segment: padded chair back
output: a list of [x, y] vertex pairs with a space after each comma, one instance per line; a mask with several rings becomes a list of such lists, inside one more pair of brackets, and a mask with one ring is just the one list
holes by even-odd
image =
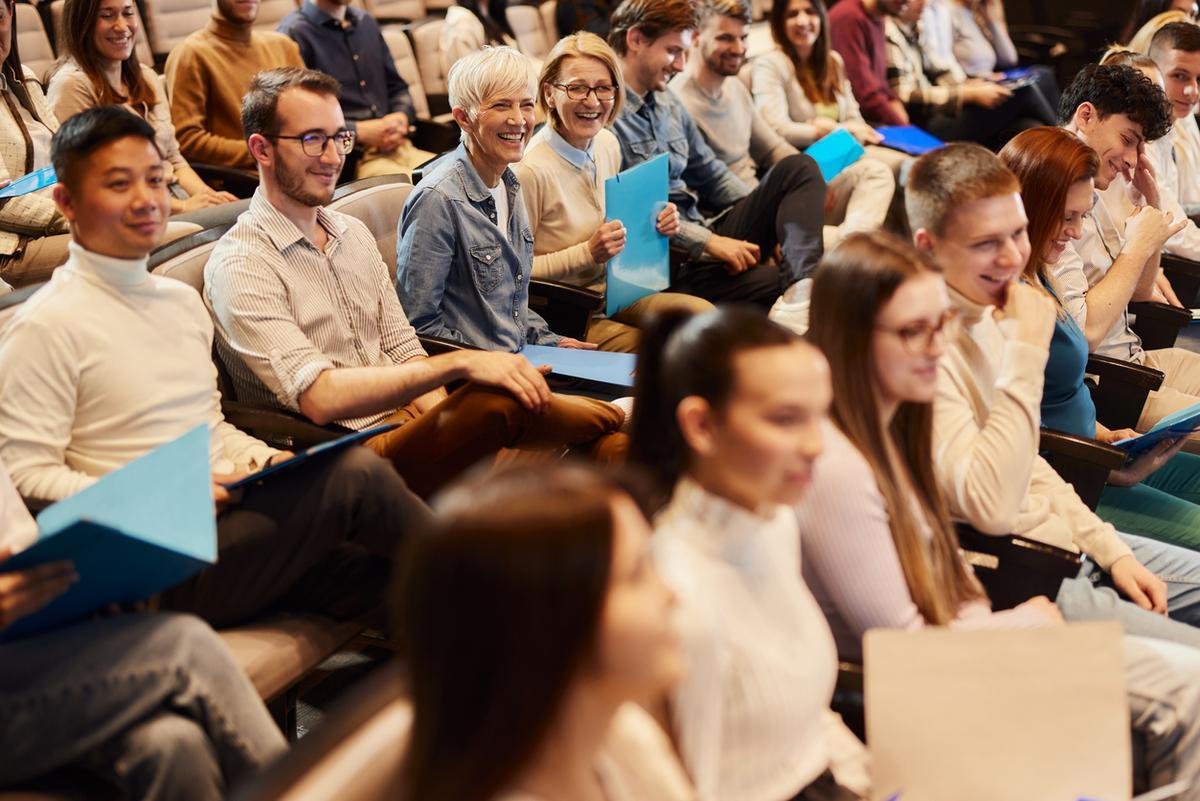
[[147, 0], [144, 7], [148, 26], [151, 49], [155, 57], [165, 58], [172, 48], [193, 32], [204, 28], [212, 14], [211, 0]]
[[253, 28], [258, 31], [267, 31], [274, 32], [280, 23], [286, 16], [297, 8], [296, 0], [262, 0]]
[[420, 69], [410, 41], [403, 27], [388, 25], [380, 29], [394, 61], [397, 71], [407, 84], [418, 119], [430, 119], [430, 109]]
[[329, 204], [328, 208], [357, 218], [366, 225], [375, 239], [382, 258], [394, 282], [396, 269], [397, 230], [404, 204], [414, 187], [403, 174], [366, 179], [343, 186], [344, 191]]
[[55, 53], [43, 24], [42, 19], [36, 7], [27, 3], [15, 3], [16, 24], [18, 35], [18, 45], [23, 65], [29, 68], [40, 82], [45, 85], [46, 73], [53, 65], [56, 58]]
[[414, 21], [426, 17], [425, 0], [366, 0], [365, 5], [367, 11], [378, 20], [399, 20]]
[[440, 12], [444, 14], [446, 10], [455, 4], [455, 0], [425, 0], [425, 5], [428, 12]]
[[547, 41], [547, 37], [543, 24], [541, 13], [535, 5], [507, 5], [506, 12], [506, 18], [516, 37], [519, 50], [530, 57], [537, 59], [543, 59], [549, 51], [551, 45]]
[[539, 8], [542, 19], [543, 27], [551, 48], [562, 37], [557, 28], [556, 14], [557, 4], [556, 0], [547, 0], [547, 2], [542, 3]]
[[440, 50], [440, 39], [445, 20], [433, 18], [411, 27], [410, 31], [413, 39], [413, 45], [425, 92], [429, 95], [445, 95], [447, 91], [446, 79], [441, 67]]
[[[140, 11], [135, 3], [134, 12], [136, 16], [137, 32], [135, 39], [135, 52], [140, 63], [153, 68], [154, 62], [146, 27]], [[64, 52], [64, 41], [62, 27], [62, 23], [65, 0], [52, 0], [50, 7], [51, 18], [54, 31], [54, 39], [56, 52], [60, 54]]]
[[204, 268], [218, 241], [233, 225], [229, 224], [203, 230], [161, 246], [151, 253], [148, 266], [154, 274], [178, 280], [191, 286], [198, 292], [203, 293], [204, 277]]

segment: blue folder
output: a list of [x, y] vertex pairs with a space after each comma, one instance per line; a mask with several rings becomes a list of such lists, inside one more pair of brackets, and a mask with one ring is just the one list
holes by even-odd
[[0, 190], [0, 198], [16, 197], [40, 190], [57, 182], [56, 174], [52, 166], [47, 166], [26, 175], [12, 182], [7, 186]]
[[668, 156], [664, 153], [627, 170], [605, 181], [606, 221], [620, 220], [626, 229], [626, 242], [624, 250], [608, 262], [606, 269], [606, 300], [605, 315], [610, 317], [642, 298], [666, 289], [669, 284], [669, 239], [656, 231], [657, 217], [668, 201]]
[[31, 547], [0, 563], [0, 573], [26, 569], [45, 563], [66, 559], [72, 561], [80, 579], [63, 594], [38, 611], [0, 632], [0, 640], [20, 638], [74, 622], [110, 605], [140, 602], [173, 586], [217, 561], [217, 539], [211, 484], [208, 427], [204, 424], [109, 474], [94, 485], [46, 509], [38, 516], [39, 540]]
[[861, 158], [866, 151], [848, 130], [839, 128], [815, 142], [803, 152], [816, 161], [826, 182], [830, 182], [848, 167]]
[[520, 352], [535, 366], [550, 365], [554, 374], [591, 381], [616, 387], [633, 387], [636, 362], [636, 354], [565, 348], [549, 346], [528, 345]]
[[341, 449], [394, 429], [398, 427], [398, 424], [383, 424], [360, 431], [356, 431], [338, 438], [315, 445], [287, 459], [273, 464], [259, 471], [224, 485], [228, 490], [234, 490], [259, 481], [274, 474], [302, 465], [318, 455]]
[[1195, 404], [1166, 416], [1147, 432], [1139, 436], [1113, 442], [1114, 447], [1127, 451], [1131, 457], [1136, 457], [1148, 451], [1164, 439], [1177, 439], [1188, 435], [1200, 429], [1200, 404]]
[[883, 136], [882, 145], [915, 156], [919, 156], [944, 145], [945, 143], [923, 130], [914, 126], [882, 126], [875, 129]]

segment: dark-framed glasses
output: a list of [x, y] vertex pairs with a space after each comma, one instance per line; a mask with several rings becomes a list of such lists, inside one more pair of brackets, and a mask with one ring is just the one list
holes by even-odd
[[299, 141], [303, 152], [310, 157], [318, 157], [324, 154], [328, 142], [332, 141], [336, 152], [346, 156], [352, 152], [356, 139], [356, 132], [347, 129], [343, 129], [331, 134], [327, 134], [320, 132], [310, 132], [298, 135], [283, 135], [277, 134], [267, 138], [278, 140], [292, 140]]
[[876, 325], [876, 329], [893, 334], [899, 338], [902, 346], [911, 355], [918, 355], [928, 352], [932, 347], [936, 336], [940, 335], [946, 340], [954, 339], [961, 327], [961, 311], [955, 307], [946, 310], [934, 324], [922, 321], [894, 328]]
[[613, 101], [617, 90], [615, 86], [606, 84], [593, 87], [580, 83], [565, 84], [559, 83], [552, 84], [566, 93], [571, 100], [580, 101], [586, 100], [589, 95], [594, 93], [597, 100], [603, 102]]

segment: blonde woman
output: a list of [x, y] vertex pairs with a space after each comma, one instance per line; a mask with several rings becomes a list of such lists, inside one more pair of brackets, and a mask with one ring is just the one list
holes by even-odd
[[[521, 162], [513, 166], [521, 185], [534, 241], [533, 276], [583, 286], [601, 293], [605, 288], [605, 264], [625, 248], [625, 225], [620, 221], [606, 222], [604, 182], [621, 171], [621, 153], [617, 137], [605, 127], [617, 116], [624, 102], [623, 80], [616, 54], [600, 37], [586, 31], [565, 36], [549, 53], [539, 77], [537, 103], [548, 122], [531, 141]], [[670, 307], [702, 312], [712, 307], [707, 300], [679, 293], [660, 292], [639, 300], [610, 319], [599, 315], [590, 324], [587, 339], [604, 350], [631, 352], [637, 348], [639, 321], [648, 313]], [[665, 236], [673, 236], [678, 230], [679, 214], [670, 202], [657, 217], [657, 230]]]

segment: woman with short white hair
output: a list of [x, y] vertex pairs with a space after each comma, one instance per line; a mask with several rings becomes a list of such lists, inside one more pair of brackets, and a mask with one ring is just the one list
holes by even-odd
[[[620, 143], [607, 127], [621, 110], [625, 91], [618, 59], [611, 47], [595, 34], [581, 31], [562, 38], [549, 53], [538, 80], [537, 102], [548, 123], [534, 136], [522, 161], [514, 167], [522, 188], [534, 241], [533, 276], [578, 285], [603, 294], [605, 290], [606, 263], [624, 250], [626, 233], [622, 220], [606, 222], [605, 181], [621, 171]], [[648, 314], [671, 307], [700, 312], [713, 308], [707, 300], [682, 293], [658, 292], [637, 301], [609, 318], [599, 313], [591, 320], [586, 339], [603, 350], [630, 352], [637, 350], [639, 322]], [[668, 237], [677, 232], [679, 216], [674, 204], [668, 203], [655, 220], [659, 232]]]

